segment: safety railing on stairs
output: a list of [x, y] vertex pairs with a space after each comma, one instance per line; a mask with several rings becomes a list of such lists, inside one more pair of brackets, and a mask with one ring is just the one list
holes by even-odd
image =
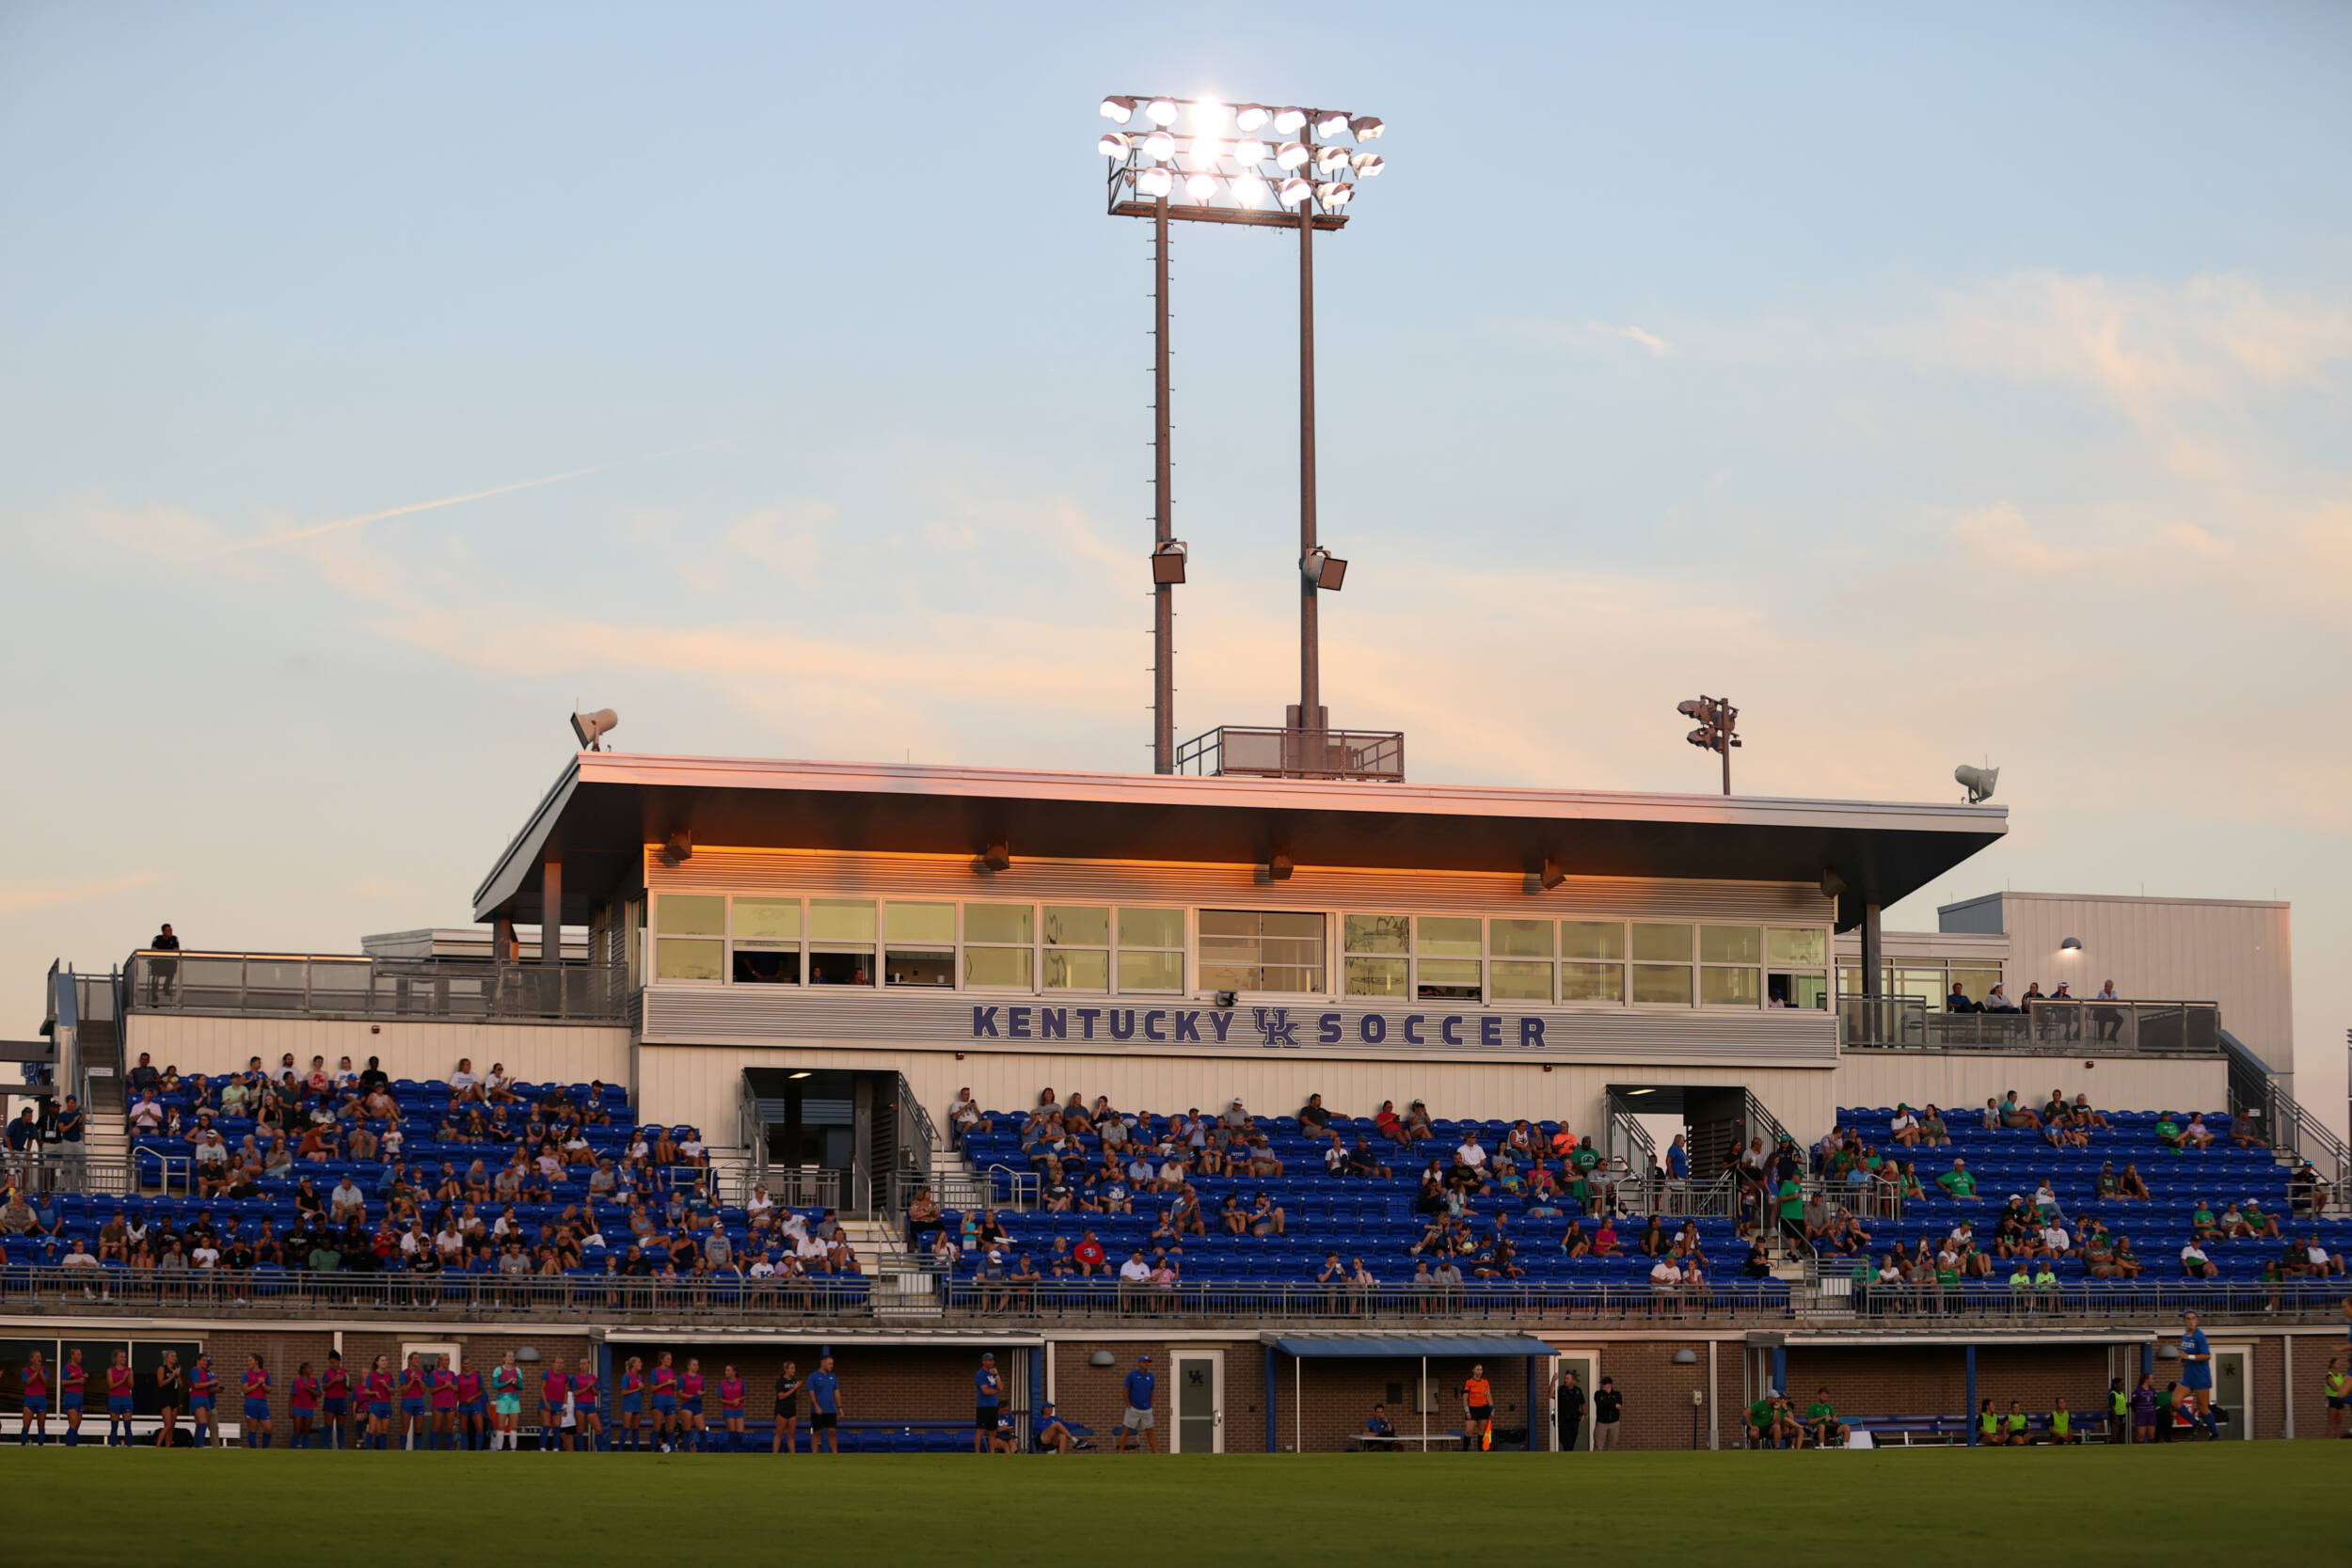
[[[2235, 1037], [2223, 1030], [2221, 1038], [2228, 1062], [2228, 1088], [2233, 1123], [2249, 1122], [2272, 1151], [2297, 1163], [2290, 1189], [2299, 1212], [2324, 1200], [2331, 1208], [2342, 1208], [2347, 1203], [2346, 1184], [2352, 1181], [2352, 1150], [2284, 1089], [2266, 1063]], [[2312, 1188], [2325, 1187], [2325, 1200]]]

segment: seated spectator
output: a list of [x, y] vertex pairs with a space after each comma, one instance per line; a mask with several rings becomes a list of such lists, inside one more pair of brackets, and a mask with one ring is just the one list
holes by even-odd
[[1921, 1125], [1919, 1119], [1907, 1104], [1899, 1104], [1890, 1125], [1890, 1137], [1895, 1144], [1905, 1147], [1916, 1145], [1921, 1139]]
[[2213, 1134], [2206, 1125], [2201, 1113], [2192, 1114], [2189, 1123], [2181, 1131], [2180, 1141], [2183, 1147], [2200, 1150], [2210, 1148], [2216, 1140]]
[[1386, 1440], [1394, 1438], [1395, 1431], [1388, 1417], [1386, 1403], [1375, 1403], [1362, 1429], [1362, 1435], [1375, 1440], [1373, 1446], [1387, 1447]]
[[2039, 1115], [2019, 1102], [2017, 1092], [2012, 1089], [2006, 1094], [1999, 1106], [2000, 1126], [2010, 1129], [2037, 1130], [2042, 1125]]
[[2111, 1124], [2105, 1115], [2090, 1106], [2085, 1094], [2077, 1093], [2068, 1108], [2076, 1125], [2086, 1128], [2110, 1129]]
[[2183, 1132], [2182, 1126], [2173, 1113], [2168, 1110], [2161, 1113], [2154, 1128], [2154, 1134], [2161, 1146], [2168, 1150], [2177, 1152], [2183, 1146]]
[[1844, 1448], [1851, 1437], [1850, 1428], [1839, 1420], [1828, 1388], [1824, 1386], [1818, 1390], [1815, 1401], [1807, 1407], [1804, 1419], [1806, 1433], [1818, 1448]]
[[482, 1099], [481, 1078], [475, 1074], [469, 1058], [461, 1058], [447, 1081], [452, 1104]]
[[1311, 1094], [1305, 1105], [1301, 1107], [1296, 1117], [1303, 1132], [1319, 1134], [1327, 1129], [1332, 1118], [1331, 1113], [1324, 1107], [1321, 1094]]
[[1977, 1003], [1968, 997], [1961, 982], [1955, 979], [1945, 1003], [1946, 1011], [1955, 1014], [1971, 1014], [1981, 1010]]
[[1950, 1142], [1947, 1123], [1937, 1106], [1929, 1104], [1920, 1119], [1919, 1145], [1935, 1148], [1948, 1147]]
[[1975, 1177], [1967, 1171], [1964, 1158], [1955, 1157], [1951, 1169], [1937, 1179], [1937, 1185], [1954, 1201], [1972, 1202], [1977, 1200]]
[[2180, 1250], [2183, 1276], [2189, 1278], [2212, 1279], [2219, 1277], [2219, 1271], [2193, 1237]]

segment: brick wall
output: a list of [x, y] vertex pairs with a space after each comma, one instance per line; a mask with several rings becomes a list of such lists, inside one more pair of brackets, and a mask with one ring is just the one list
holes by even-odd
[[[1786, 1391], [1802, 1406], [1824, 1385], [1840, 1412], [1850, 1416], [1958, 1415], [1966, 1409], [1965, 1366], [1963, 1347], [1804, 1347], [1788, 1350]], [[2104, 1415], [2109, 1375], [2108, 1347], [2098, 1345], [1991, 1346], [1978, 1350], [1977, 1393], [2004, 1413], [2014, 1398], [2031, 1414], [2045, 1414], [2061, 1395], [2077, 1414]], [[1727, 1409], [1738, 1393], [1728, 1386], [1724, 1391], [1726, 1436], [1736, 1430], [1737, 1418]]]

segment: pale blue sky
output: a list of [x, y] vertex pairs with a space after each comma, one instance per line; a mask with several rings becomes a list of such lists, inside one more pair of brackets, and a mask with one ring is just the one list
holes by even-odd
[[[1708, 788], [1672, 703], [1727, 688], [1745, 709], [1741, 784], [1760, 793], [1947, 798], [1953, 762], [1993, 757], [2016, 833], [1938, 893], [2017, 888], [2294, 898], [2302, 1050], [2352, 1024], [2352, 747], [2339, 716], [2352, 628], [2351, 10], [2333, 6], [1983, 8], [1935, 17], [1880, 8], [1348, 7], [1311, 30], [1260, 8], [1189, 7], [1140, 28], [1089, 8], [152, 8], [0, 4], [0, 641], [10, 765], [0, 778], [0, 1033], [29, 1032], [50, 957], [103, 965], [171, 917], [192, 945], [353, 945], [362, 931], [463, 919], [471, 887], [563, 760], [572, 703], [618, 707], [627, 749], [1128, 768], [1147, 763], [1148, 231], [1103, 214], [1094, 101], [1115, 89], [1301, 101], [1384, 116], [1390, 169], [1320, 253], [1326, 537], [1356, 564], [1327, 617], [1327, 694], [1339, 722], [1407, 729], [1419, 778], [1631, 788]], [[1288, 694], [1295, 517], [1291, 247], [1273, 235], [1182, 230], [1176, 250], [1178, 530], [1195, 547], [1179, 628], [1180, 730], [1277, 719]], [[573, 478], [272, 543], [256, 541], [564, 474]]]

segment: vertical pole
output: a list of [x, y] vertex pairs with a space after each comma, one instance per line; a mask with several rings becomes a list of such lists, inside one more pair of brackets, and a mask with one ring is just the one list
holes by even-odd
[[562, 882], [562, 862], [552, 851], [542, 864], [542, 909], [540, 958], [543, 965], [552, 968], [561, 963]]
[[1270, 1454], [1279, 1450], [1279, 1370], [1276, 1347], [1270, 1344], [1265, 1347], [1264, 1362], [1265, 1411], [1264, 1451]]
[[1538, 1375], [1542, 1366], [1541, 1358], [1532, 1355], [1527, 1357], [1527, 1449], [1531, 1452], [1539, 1451], [1537, 1418], [1538, 1398]]
[[[2293, 1393], [2295, 1384], [2294, 1349], [2295, 1336], [2289, 1334], [2281, 1336], [2282, 1369], [2281, 1372], [2280, 1398], [2283, 1424], [2281, 1435], [2284, 1440], [2296, 1439], [2295, 1404]], [[2249, 1367], [2248, 1375], [2250, 1382], [2252, 1374]]]
[[1721, 1435], [1717, 1417], [1718, 1340], [1709, 1339], [1708, 1352], [1707, 1421], [1708, 1425], [1708, 1446], [1710, 1451], [1721, 1448]]
[[1318, 589], [1315, 582], [1304, 575], [1304, 562], [1317, 544], [1316, 421], [1314, 393], [1313, 290], [1311, 252], [1313, 201], [1311, 196], [1299, 205], [1300, 489], [1300, 728], [1304, 733], [1320, 729]]
[[1978, 1417], [1977, 1369], [1977, 1350], [1975, 1344], [1971, 1343], [1965, 1347], [1965, 1376], [1964, 1418], [1966, 1425], [1966, 1445], [1973, 1447], [1978, 1445], [1979, 1427]]
[[1862, 990], [1866, 997], [1876, 998], [1882, 995], [1883, 988], [1883, 960], [1882, 907], [1874, 902], [1864, 905], [1861, 926]]
[[[1168, 199], [1156, 198], [1154, 215], [1154, 276], [1155, 548], [1172, 539], [1172, 477], [1170, 394]], [[1172, 638], [1172, 584], [1154, 585], [1153, 653], [1154, 657], [1153, 737], [1154, 773], [1167, 775], [1174, 771]]]
[[1729, 755], [1731, 736], [1730, 725], [1727, 721], [1719, 736], [1718, 747], [1722, 759], [1722, 793], [1727, 797], [1731, 794], [1731, 786]]
[[1294, 1449], [1295, 1453], [1303, 1455], [1303, 1356], [1295, 1356], [1294, 1360], [1295, 1386], [1294, 1411]]

